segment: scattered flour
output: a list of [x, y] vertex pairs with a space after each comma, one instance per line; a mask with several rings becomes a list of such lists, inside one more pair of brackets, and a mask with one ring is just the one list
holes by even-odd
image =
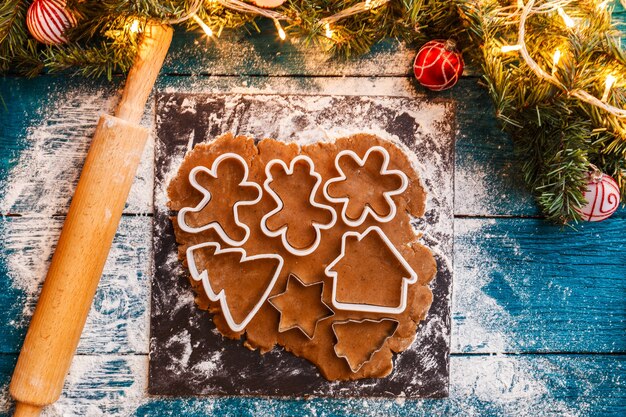
[[[445, 401], [406, 401], [401, 397], [396, 402], [369, 400], [322, 400], [302, 403], [302, 415], [323, 416], [331, 406], [347, 414], [356, 410], [367, 416], [419, 413], [419, 409], [465, 416], [481, 415], [486, 408], [498, 415], [522, 416], [543, 415], [578, 415], [586, 410], [583, 403], [577, 410], [556, 399], [543, 379], [544, 374], [559, 371], [558, 365], [547, 359], [504, 354], [515, 349], [511, 323], [515, 320], [491, 297], [482, 290], [488, 279], [488, 272], [498, 267], [497, 261], [479, 247], [467, 247], [456, 260], [453, 315], [462, 314], [464, 323], [453, 325], [452, 348], [453, 352], [484, 351], [494, 355], [480, 357], [452, 356], [450, 398]], [[105, 337], [81, 344], [85, 352], [99, 352], [110, 349], [109, 354], [79, 355], [74, 360], [62, 398], [44, 411], [46, 416], [128, 416], [140, 405], [150, 401], [146, 394], [148, 367], [147, 349], [148, 273], [150, 239], [149, 222], [139, 219], [119, 229], [128, 236], [118, 241], [109, 260], [102, 287], [104, 295], [92, 310], [87, 328], [89, 334], [103, 333]], [[6, 188], [0, 201], [0, 213], [25, 212], [38, 215], [2, 220], [3, 250], [1, 256], [5, 258], [13, 286], [26, 294], [25, 317], [29, 315], [60, 230], [61, 220], [50, 216], [66, 208], [99, 111], [110, 109], [114, 100], [90, 91], [69, 94], [56, 100], [61, 105], [46, 117], [46, 121], [30, 130], [27, 140], [32, 143], [3, 183]], [[460, 235], [486, 233], [493, 221], [465, 220], [457, 223], [455, 234]], [[244, 399], [247, 409], [258, 411], [256, 415], [266, 415], [283, 408], [278, 400]], [[189, 412], [213, 412], [220, 400], [189, 400]], [[219, 371], [220, 356], [214, 355], [196, 365], [204, 372]], [[125, 335], [128, 354], [113, 353], [120, 345], [116, 331], [123, 325], [130, 326]], [[145, 184], [134, 195], [144, 195], [143, 200], [151, 201], [151, 176], [145, 175], [139, 182]], [[7, 391], [8, 381], [3, 381], [0, 391], [0, 412], [6, 412], [11, 404]], [[470, 187], [475, 201], [480, 201], [488, 192], [480, 181]], [[173, 342], [182, 345], [180, 361], [188, 361], [190, 353], [180, 335]], [[97, 318], [113, 317], [109, 332]], [[151, 167], [151, 147], [143, 157], [146, 167]], [[329, 139], [341, 135], [341, 131], [325, 132]], [[478, 167], [472, 178], [481, 178]], [[146, 202], [135, 205], [145, 211]], [[457, 194], [456, 199], [468, 197]], [[24, 326], [21, 322], [10, 325]]]

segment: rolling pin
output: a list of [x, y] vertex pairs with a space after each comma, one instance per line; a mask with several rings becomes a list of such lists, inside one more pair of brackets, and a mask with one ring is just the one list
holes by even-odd
[[10, 384], [10, 393], [16, 401], [15, 417], [38, 416], [44, 406], [51, 404], [59, 398], [89, 311], [149, 133], [146, 128], [139, 126], [147, 100], [168, 50], [172, 38], [173, 28], [149, 23], [145, 28], [135, 61], [128, 75], [122, 97], [114, 116], [104, 115], [100, 118], [54, 254]]

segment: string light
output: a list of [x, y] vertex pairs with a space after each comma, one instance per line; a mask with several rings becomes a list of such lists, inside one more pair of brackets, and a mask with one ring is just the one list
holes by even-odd
[[134, 19], [131, 24], [129, 28], [129, 32], [134, 33], [138, 33], [140, 28], [140, 23], [138, 19]]
[[605, 89], [601, 99], [603, 101], [607, 101], [609, 97], [610, 92], [616, 80], [616, 77], [611, 74], [608, 74], [605, 80]]
[[281, 40], [285, 40], [286, 38], [286, 34], [280, 23], [277, 19], [273, 19], [275, 25], [278, 32], [278, 34]]
[[562, 55], [561, 50], [557, 48], [554, 53], [553, 55], [553, 59], [552, 74], [553, 76], [555, 74], [558, 64]]
[[[579, 89], [569, 90], [553, 75], [543, 70], [531, 56], [526, 46], [525, 40], [526, 30], [525, 26], [527, 18], [531, 13], [535, 0], [528, 0], [522, 11], [519, 19], [518, 40], [518, 44], [522, 46], [520, 50], [520, 54], [526, 63], [538, 78], [542, 79], [560, 88], [565, 91], [570, 95], [577, 98], [586, 103], [602, 109], [615, 116], [621, 118], [626, 118], [626, 109], [619, 108], [606, 103], [606, 99], [601, 100], [586, 91]], [[608, 76], [606, 82], [609, 92], [615, 80], [611, 81], [612, 76]], [[608, 100], [608, 92], [605, 92]]]
[[521, 45], [504, 45], [500, 48], [502, 53], [506, 53], [515, 51], [519, 51], [521, 49]]
[[564, 22], [564, 23], [568, 28], [572, 28], [576, 25], [575, 24], [574, 20], [568, 15], [567, 14], [562, 7], [558, 7], [557, 11], [560, 16]]
[[213, 32], [211, 28], [201, 19], [194, 12], [191, 16], [191, 17], [202, 29], [205, 33], [207, 37], [211, 37], [213, 36]]
[[330, 39], [332, 39], [333, 33], [333, 32], [330, 27], [330, 25], [329, 23], [325, 23], [325, 36]]

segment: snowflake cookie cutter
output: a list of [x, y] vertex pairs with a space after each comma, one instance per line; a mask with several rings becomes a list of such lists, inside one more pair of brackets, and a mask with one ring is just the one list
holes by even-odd
[[357, 373], [366, 363], [370, 362], [375, 354], [383, 349], [385, 342], [395, 334], [399, 325], [399, 321], [392, 318], [384, 318], [377, 320], [367, 318], [362, 320], [352, 319], [348, 319], [346, 320], [333, 322], [331, 326], [335, 339], [339, 342], [336, 326], [338, 326], [352, 323], [357, 324], [368, 322], [373, 323], [381, 323], [388, 321], [395, 323], [393, 330], [385, 337], [377, 348], [372, 351], [364, 361], [360, 362], [355, 366], [353, 366], [351, 358], [347, 354], [343, 354], [337, 351], [339, 343], [334, 344], [334, 351], [337, 357], [345, 359], [353, 373]]
[[[331, 298], [332, 306], [339, 310], [386, 314], [401, 314], [406, 308], [408, 301], [408, 286], [417, 282], [418, 275], [400, 253], [379, 226], [369, 226], [362, 234], [354, 231], [348, 231], [342, 236], [341, 251], [340, 255], [331, 262], [324, 270], [325, 274], [333, 280], [332, 294]], [[354, 236], [360, 241], [371, 232], [377, 233], [397, 260], [408, 274], [408, 277], [402, 277], [401, 297], [400, 304], [396, 307], [392, 307], [369, 304], [348, 303], [344, 303], [337, 300], [338, 273], [332, 269], [346, 254], [346, 241], [347, 237]]]
[[[191, 246], [186, 251], [186, 256], [188, 267], [192, 277], [196, 281], [201, 281], [205, 292], [209, 299], [214, 302], [219, 301], [221, 309], [228, 326], [235, 332], [240, 332], [247, 326], [257, 313], [269, 296], [282, 270], [284, 264], [284, 260], [282, 256], [275, 254], [260, 254], [251, 256], [247, 256], [247, 252], [243, 249], [239, 248], [230, 248], [222, 249], [220, 244], [215, 242], [206, 242]], [[260, 299], [255, 305], [242, 322], [237, 323], [233, 317], [227, 301], [227, 296], [224, 289], [215, 294], [211, 285], [209, 275], [206, 269], [201, 272], [198, 271], [193, 254], [194, 251], [206, 247], [215, 247], [215, 255], [227, 253], [239, 253], [241, 256], [240, 263], [252, 260], [261, 259], [277, 259], [279, 262], [270, 283]]]
[[[336, 223], [337, 219], [337, 215], [333, 207], [315, 202], [315, 196], [322, 182], [322, 178], [320, 174], [315, 171], [315, 165], [312, 159], [304, 155], [299, 155], [292, 159], [289, 166], [283, 161], [279, 159], [274, 159], [268, 162], [265, 168], [266, 178], [263, 187], [276, 203], [277, 207], [262, 217], [260, 226], [263, 233], [269, 237], [280, 237], [285, 249], [292, 254], [298, 256], [306, 256], [314, 252], [319, 246], [321, 239], [321, 230], [326, 230], [332, 228]], [[281, 211], [284, 207], [283, 201], [269, 185], [274, 179], [271, 173], [271, 168], [275, 165], [280, 165], [287, 175], [293, 175], [295, 166], [299, 161], [305, 161], [309, 166], [309, 174], [316, 178], [316, 182], [309, 196], [309, 203], [314, 207], [321, 208], [330, 211], [332, 218], [329, 224], [323, 224], [312, 222], [316, 235], [314, 243], [307, 248], [303, 249], [294, 248], [287, 240], [287, 224], [275, 231], [270, 230], [266, 224], [267, 220], [272, 216]]]
[[[322, 299], [323, 296], [324, 282], [322, 281], [309, 284], [304, 283], [295, 273], [289, 273], [287, 285], [284, 291], [280, 293], [268, 298], [268, 302], [279, 312], [281, 319], [279, 323], [279, 332], [282, 333], [293, 329], [297, 329], [311, 341], [315, 335], [319, 322], [335, 315], [334, 311]], [[325, 316], [321, 316], [316, 320], [312, 331], [310, 335], [301, 326], [296, 323], [288, 327], [282, 328], [280, 326], [282, 322], [283, 312], [275, 303], [272, 299], [285, 295], [287, 292], [289, 287], [289, 283], [293, 277], [302, 287], [310, 287], [318, 285], [321, 285], [320, 303], [330, 311], [330, 314]]]
[[[363, 224], [369, 213], [377, 222], [384, 223], [391, 221], [395, 216], [397, 212], [397, 207], [392, 197], [402, 193], [407, 189], [409, 181], [407, 176], [402, 170], [392, 170], [388, 169], [390, 158], [388, 151], [383, 147], [378, 145], [369, 148], [362, 159], [354, 151], [346, 149], [338, 153], [335, 158], [334, 165], [340, 176], [331, 179], [326, 182], [323, 188], [323, 193], [326, 199], [334, 203], [341, 203], [343, 206], [341, 212], [342, 220], [348, 225], [352, 227], [357, 227]], [[339, 160], [344, 156], [348, 156], [355, 160], [360, 167], [363, 167], [372, 152], [376, 152], [382, 154], [383, 158], [383, 163], [379, 172], [382, 175], [396, 175], [400, 176], [402, 183], [399, 189], [383, 192], [383, 196], [390, 208], [390, 213], [385, 216], [380, 216], [371, 208], [369, 204], [366, 204], [359, 218], [355, 220], [351, 219], [347, 216], [349, 197], [333, 197], [329, 195], [328, 190], [329, 186], [334, 183], [345, 181], [347, 177], [339, 164]]]
[[[250, 228], [244, 223], [239, 220], [238, 210], [241, 205], [252, 205], [258, 203], [262, 197], [262, 189], [259, 184], [248, 180], [249, 170], [247, 163], [241, 156], [235, 153], [224, 153], [215, 159], [210, 169], [200, 165], [193, 168], [189, 174], [189, 180], [193, 188], [199, 191], [203, 194], [203, 199], [194, 207], [185, 207], [180, 210], [177, 218], [180, 229], [188, 233], [199, 233], [211, 229], [215, 230], [221, 239], [228, 244], [234, 246], [241, 246], [247, 241], [250, 235]], [[244, 238], [238, 241], [230, 238], [219, 223], [214, 221], [199, 227], [193, 227], [188, 225], [185, 220], [185, 215], [190, 212], [196, 213], [201, 211], [212, 200], [212, 195], [208, 190], [198, 183], [196, 176], [200, 172], [206, 173], [217, 180], [217, 170], [220, 164], [227, 159], [235, 159], [244, 167], [244, 176], [239, 185], [246, 187], [255, 187], [258, 191], [258, 197], [253, 200], [238, 201], [233, 206], [233, 212], [235, 224], [244, 229], [245, 233]]]

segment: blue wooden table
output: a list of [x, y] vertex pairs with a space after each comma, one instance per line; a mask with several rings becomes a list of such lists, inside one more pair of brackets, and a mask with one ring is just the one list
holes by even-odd
[[[542, 220], [521, 180], [519, 159], [515, 157], [510, 139], [499, 130], [490, 101], [477, 76], [469, 75], [444, 96], [456, 100], [458, 108], [455, 181], [454, 256], [450, 398], [441, 400], [293, 400], [189, 398], [157, 398], [147, 396], [149, 295], [153, 165], [153, 147], [147, 147], [61, 400], [44, 412], [47, 416], [274, 415], [308, 416], [387, 415], [535, 416], [542, 415], [626, 416], [626, 210], [622, 209], [609, 220], [596, 224], [579, 224], [575, 230], [553, 226]], [[10, 76], [0, 79], [0, 94], [7, 106], [0, 110], [0, 392], [0, 415], [10, 415], [11, 405], [7, 389], [15, 362], [99, 113], [112, 110], [123, 76], [111, 82], [45, 75], [31, 80]], [[371, 54], [354, 61], [340, 62], [288, 42], [280, 44], [272, 30], [260, 35], [226, 34], [216, 42], [178, 31], [156, 89], [162, 91], [372, 95], [414, 97], [419, 88], [409, 75], [414, 50], [390, 41], [377, 46]], [[148, 108], [143, 124], [154, 126], [154, 108]]]

